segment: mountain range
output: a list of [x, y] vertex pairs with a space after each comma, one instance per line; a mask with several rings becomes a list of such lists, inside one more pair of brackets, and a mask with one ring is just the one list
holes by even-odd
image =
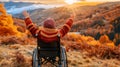
[[[74, 23], [71, 30], [73, 32], [80, 32], [82, 34], [86, 34], [86, 32], [92, 28], [92, 29], [89, 33], [91, 34], [88, 34], [93, 36], [95, 35], [91, 33], [95, 32], [96, 35], [96, 31], [100, 31], [97, 29], [97, 25], [98, 26], [102, 24], [106, 24], [105, 27], [106, 27], [111, 24], [107, 23], [107, 20], [103, 20], [103, 16], [102, 16], [104, 13], [108, 13], [112, 10], [110, 9], [117, 9], [116, 7], [120, 6], [120, 2], [109, 2], [107, 3], [103, 3], [92, 5], [91, 4], [93, 3], [85, 3], [89, 5], [86, 5], [82, 6], [80, 5], [84, 3], [79, 3], [71, 5], [68, 5], [60, 7], [48, 9], [36, 9], [28, 13], [30, 13], [30, 16], [33, 22], [36, 23], [37, 23], [38, 26], [41, 26], [43, 21], [47, 18], [51, 17], [51, 18], [55, 19], [57, 28], [60, 28], [67, 20], [70, 16], [70, 15], [75, 14], [75, 18]], [[13, 17], [18, 18], [23, 18], [22, 14], [15, 14], [17, 15], [13, 15]], [[98, 15], [99, 15], [101, 16], [97, 16]], [[107, 31], [107, 28], [106, 29]]]
[[57, 5], [53, 4], [43, 4], [39, 3], [39, 4], [34, 3], [22, 2], [3, 2], [5, 7], [6, 8], [8, 13], [12, 14], [12, 15], [21, 13], [22, 11], [26, 10], [30, 12], [36, 9], [40, 9], [38, 10], [43, 9], [47, 9], [61, 6], [63, 5], [59, 4], [55, 4]]

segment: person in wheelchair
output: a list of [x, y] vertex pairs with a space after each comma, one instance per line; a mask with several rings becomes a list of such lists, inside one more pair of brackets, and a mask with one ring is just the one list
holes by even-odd
[[[51, 47], [55, 49], [57, 46], [54, 44], [57, 43], [60, 45], [59, 41], [60, 39], [61, 38], [65, 36], [69, 31], [72, 26], [74, 18], [74, 15], [71, 15], [71, 16], [66, 22], [61, 29], [56, 29], [56, 28], [55, 24], [56, 26], [54, 19], [50, 18], [46, 19], [43, 24], [43, 26], [39, 29], [34, 25], [36, 24], [33, 24], [28, 12], [26, 11], [24, 11], [23, 14], [25, 18], [25, 22], [28, 30], [30, 31], [32, 35], [38, 39], [38, 46], [37, 44], [38, 48], [38, 53], [41, 53], [39, 51], [39, 47], [42, 51], [42, 47], [43, 48], [49, 47], [47, 49], [51, 48]], [[46, 59], [48, 58], [44, 57], [45, 54], [46, 56], [46, 53], [45, 52], [41, 52], [43, 53], [43, 57]], [[50, 57], [50, 59], [54, 59], [56, 57], [52, 56], [54, 57]], [[48, 53], [47, 53], [48, 56], [50, 54]]]
[[61, 29], [56, 29], [55, 23], [54, 19], [50, 18], [49, 18], [45, 20], [42, 28], [40, 29], [39, 29], [34, 25], [36, 24], [33, 24], [28, 12], [27, 11], [23, 11], [23, 14], [25, 18], [25, 21], [27, 28], [31, 33], [34, 37], [39, 36], [37, 37], [47, 43], [50, 42], [58, 40], [57, 35], [60, 34], [60, 38], [65, 36], [69, 31], [72, 26], [74, 17], [74, 15], [71, 15], [71, 16], [63, 26]]

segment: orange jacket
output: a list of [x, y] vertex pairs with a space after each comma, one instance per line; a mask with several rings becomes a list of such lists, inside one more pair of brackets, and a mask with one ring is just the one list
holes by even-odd
[[62, 28], [58, 30], [59, 29], [52, 29], [43, 27], [40, 29], [39, 29], [33, 24], [31, 19], [29, 17], [25, 19], [25, 22], [28, 29], [34, 37], [35, 36], [37, 35], [39, 39], [43, 40], [45, 42], [50, 42], [58, 40], [57, 36], [58, 36], [59, 33], [61, 38], [62, 37], [66, 35], [69, 31], [73, 23], [73, 20], [71, 18], [64, 24]]

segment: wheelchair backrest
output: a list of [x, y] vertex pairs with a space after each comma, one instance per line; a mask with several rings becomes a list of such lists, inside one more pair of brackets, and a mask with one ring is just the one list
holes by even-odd
[[50, 57], [59, 56], [60, 54], [60, 37], [58, 35], [58, 40], [56, 41], [51, 42], [47, 43], [38, 38], [37, 41], [38, 45], [37, 46], [38, 52], [38, 56], [41, 57]]
[[56, 36], [58, 37], [58, 40], [56, 41], [51, 42], [47, 43], [42, 40], [38, 38], [37, 39], [37, 47], [42, 48], [49, 48], [60, 49], [60, 36]]

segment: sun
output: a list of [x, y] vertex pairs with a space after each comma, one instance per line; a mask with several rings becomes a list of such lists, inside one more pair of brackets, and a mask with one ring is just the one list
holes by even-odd
[[68, 4], [72, 4], [76, 2], [76, 0], [66, 0], [64, 1]]

